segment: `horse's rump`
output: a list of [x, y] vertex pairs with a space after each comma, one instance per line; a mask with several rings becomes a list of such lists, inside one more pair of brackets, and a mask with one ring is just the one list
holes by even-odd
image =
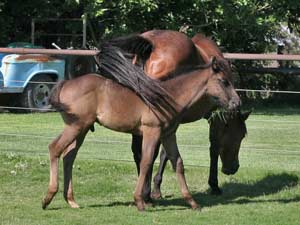
[[63, 111], [67, 111], [68, 109], [68, 107], [60, 102], [60, 93], [62, 88], [66, 81], [64, 80], [56, 84], [51, 91], [50, 98], [49, 97], [49, 102], [53, 107], [55, 109], [60, 112]]
[[115, 38], [108, 41], [105, 43], [107, 44], [118, 47], [124, 51], [124, 53], [130, 53], [132, 54], [130, 58], [132, 58], [136, 55], [142, 62], [144, 62], [149, 58], [151, 53], [152, 53], [154, 47], [152, 43], [148, 40], [138, 34], [131, 34], [131, 35]]

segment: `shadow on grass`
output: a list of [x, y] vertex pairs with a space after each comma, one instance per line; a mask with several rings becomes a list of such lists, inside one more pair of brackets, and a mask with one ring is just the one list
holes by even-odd
[[[260, 196], [265, 196], [278, 193], [288, 188], [291, 188], [297, 186], [299, 182], [299, 176], [293, 175], [286, 173], [282, 173], [280, 174], [272, 174], [268, 175], [262, 179], [254, 183], [247, 184], [239, 183], [226, 183], [221, 187], [223, 190], [223, 195], [219, 196], [214, 196], [210, 195], [208, 191], [205, 193], [199, 193], [193, 194], [194, 200], [202, 206], [200, 207], [208, 207], [220, 204], [244, 204], [253, 203], [276, 202], [281, 203], [300, 202], [300, 196], [295, 196], [294, 198], [290, 198], [262, 199], [253, 199]], [[181, 198], [172, 198], [172, 196], [169, 196], [162, 199], [155, 200], [153, 206], [166, 207], [169, 208], [163, 208], [157, 209], [158, 211], [169, 210], [184, 210], [190, 208], [185, 201]], [[100, 204], [87, 206], [90, 207], [102, 207], [125, 206], [131, 206], [135, 207], [133, 202], [114, 202], [107, 204]]]
[[280, 174], [270, 174], [266, 176], [262, 179], [254, 183], [247, 184], [239, 183], [226, 183], [221, 187], [224, 192], [222, 196], [217, 197], [219, 196], [202, 195], [199, 193], [195, 195], [196, 199], [206, 206], [211, 206], [217, 204], [231, 204], [229, 203], [242, 204], [260, 202], [276, 202], [283, 203], [296, 202], [300, 200], [300, 196], [296, 196], [290, 199], [283, 198], [283, 199], [278, 198], [274, 199], [253, 199], [261, 196], [266, 196], [278, 193], [286, 189], [291, 188], [297, 186], [299, 182], [299, 178], [298, 176], [286, 173], [282, 173]]
[[[297, 186], [299, 182], [299, 176], [293, 175], [286, 173], [282, 173], [280, 174], [272, 174], [268, 175], [262, 179], [254, 183], [245, 184], [241, 183], [226, 183], [221, 187], [223, 191], [223, 195], [219, 196], [213, 196], [208, 193], [197, 193], [193, 195], [194, 199], [203, 207], [208, 207], [220, 204], [232, 204], [230, 203], [238, 204], [273, 202], [283, 203], [298, 202], [300, 201], [300, 196], [295, 196], [294, 198], [290, 198], [262, 199], [253, 199], [261, 196], [266, 196], [278, 193], [288, 188], [291, 188]], [[169, 205], [178, 204], [178, 199], [172, 199], [164, 201], [160, 199], [159, 204], [164, 205]]]

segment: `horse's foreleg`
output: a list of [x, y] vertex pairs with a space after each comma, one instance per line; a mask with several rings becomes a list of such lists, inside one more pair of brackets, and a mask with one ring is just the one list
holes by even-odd
[[183, 197], [190, 206], [194, 209], [199, 208], [198, 204], [196, 203], [189, 192], [184, 173], [184, 170], [183, 161], [179, 153], [175, 134], [171, 134], [170, 136], [166, 137], [162, 140], [163, 147], [165, 148], [167, 155], [172, 164], [173, 169], [175, 170], [177, 175], [181, 191]]
[[214, 195], [220, 195], [222, 194], [222, 190], [219, 188], [218, 183], [218, 146], [213, 143], [211, 143], [210, 150], [210, 165], [209, 178], [208, 183], [211, 188], [211, 194]]
[[154, 186], [153, 185], [153, 190], [151, 194], [151, 196], [153, 199], [157, 199], [161, 198], [162, 194], [161, 193], [161, 186], [163, 175], [164, 170], [168, 159], [167, 156], [166, 152], [164, 148], [162, 148], [160, 155], [160, 162], [159, 166], [158, 171], [153, 180]]
[[86, 134], [86, 132], [84, 132], [79, 135], [78, 136], [74, 142], [63, 152], [63, 156], [64, 174], [64, 197], [66, 201], [70, 206], [72, 208], [79, 208], [79, 205], [75, 202], [72, 185], [72, 174], [73, 164], [76, 157], [78, 151], [81, 145], [82, 144]]
[[60, 136], [53, 140], [49, 146], [50, 168], [50, 180], [49, 182], [47, 195], [45, 197], [42, 202], [42, 208], [45, 209], [50, 203], [57, 192], [58, 190], [58, 173], [59, 159], [62, 153], [75, 139], [78, 133], [78, 131], [68, 126], [64, 130]]
[[[134, 194], [134, 199], [136, 204], [139, 211], [143, 211], [145, 209], [145, 205], [143, 193], [143, 190], [145, 186], [146, 181], [146, 177], [153, 165], [154, 157], [156, 148], [159, 142], [160, 133], [159, 129], [150, 129], [145, 128], [143, 134], [143, 139], [141, 159], [140, 166], [140, 172]], [[150, 180], [151, 182], [151, 178], [150, 176]]]
[[[132, 135], [132, 143], [131, 147], [136, 165], [137, 169], [138, 175], [140, 174], [140, 167], [142, 152], [142, 144], [143, 138], [142, 136]], [[158, 144], [156, 148], [152, 163], [148, 173], [147, 172], [145, 183], [143, 190], [143, 199], [147, 202], [151, 202], [151, 183], [153, 167], [153, 164], [158, 154], [160, 144]]]

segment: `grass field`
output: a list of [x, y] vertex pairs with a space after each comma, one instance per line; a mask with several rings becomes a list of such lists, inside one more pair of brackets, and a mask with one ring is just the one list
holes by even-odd
[[247, 120], [248, 134], [242, 145], [240, 156], [240, 169], [235, 176], [227, 176], [219, 172], [219, 182], [224, 192], [222, 196], [210, 196], [207, 183], [209, 159], [208, 146], [208, 126], [205, 120], [181, 126], [178, 132], [178, 141], [185, 165], [188, 184], [195, 199], [202, 207], [201, 212], [191, 210], [181, 198], [175, 174], [171, 170], [168, 166], [162, 188], [164, 198], [155, 202], [154, 207], [149, 208], [143, 213], [139, 213], [133, 203], [133, 193], [136, 181], [136, 172], [130, 149], [130, 135], [112, 132], [97, 125], [95, 133], [89, 133], [84, 144], [79, 152], [74, 168], [74, 179], [75, 197], [82, 208], [73, 210], [64, 202], [61, 189], [47, 210], [41, 210], [41, 200], [46, 192], [49, 178], [48, 144], [62, 130], [63, 124], [57, 113], [18, 115], [1, 113], [0, 119], [0, 224], [85, 224], [234, 224], [279, 224], [300, 224], [300, 109], [292, 109], [278, 110], [277, 109], [262, 112], [256, 111]]

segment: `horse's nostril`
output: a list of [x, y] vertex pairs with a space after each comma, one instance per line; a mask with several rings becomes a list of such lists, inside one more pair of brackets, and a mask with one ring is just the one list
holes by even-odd
[[219, 99], [219, 97], [215, 96], [212, 97], [214, 101], [218, 101]]
[[219, 104], [220, 100], [220, 98], [216, 96], [212, 96], [212, 100], [215, 104]]
[[233, 172], [236, 173], [238, 170], [240, 166], [238, 162], [233, 168]]
[[238, 108], [239, 106], [240, 108], [241, 103], [242, 102], [238, 99], [239, 100], [233, 99], [229, 101], [229, 110], [234, 110]]

